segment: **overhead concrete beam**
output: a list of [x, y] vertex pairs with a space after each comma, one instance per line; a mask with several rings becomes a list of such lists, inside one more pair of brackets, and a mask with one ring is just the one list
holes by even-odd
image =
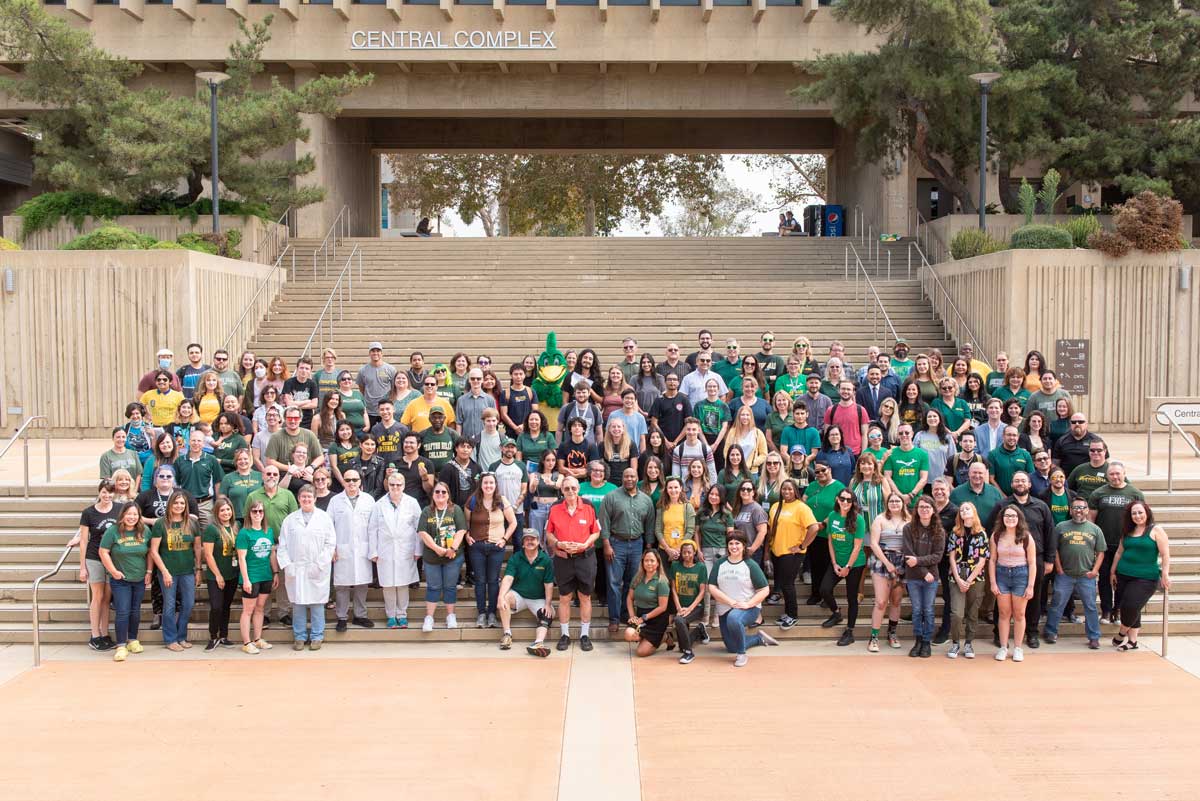
[[402, 18], [404, 5], [402, 0], [386, 0], [386, 7], [396, 21], [400, 21]]
[[144, 21], [144, 0], [119, 0], [118, 5], [121, 11], [140, 22]]
[[248, 0], [225, 0], [226, 9], [240, 19], [246, 20], [248, 12]]
[[279, 7], [282, 12], [293, 21], [299, 20], [299, 0], [279, 0]]
[[69, 12], [82, 19], [91, 22], [93, 17], [94, 0], [66, 0], [66, 7]]
[[196, 20], [196, 14], [197, 0], [172, 0], [171, 5], [175, 11], [191, 21]]

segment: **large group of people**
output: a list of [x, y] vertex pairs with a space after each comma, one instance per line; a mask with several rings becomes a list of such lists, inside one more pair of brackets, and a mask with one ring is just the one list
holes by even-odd
[[[872, 346], [856, 367], [836, 340], [822, 359], [805, 336], [781, 354], [768, 331], [753, 355], [703, 329], [690, 356], [672, 342], [660, 362], [626, 337], [621, 361], [604, 370], [593, 348], [567, 352], [562, 390], [533, 390], [539, 362], [531, 355], [510, 366], [503, 382], [489, 356], [460, 353], [433, 365], [415, 351], [404, 368], [387, 362], [381, 342], [370, 342], [362, 366], [343, 370], [333, 349], [295, 362], [217, 350], [208, 365], [202, 345], [192, 343], [180, 368], [167, 348], [140, 382], [101, 460], [98, 499], [79, 518], [80, 580], [90, 584], [91, 646], [123, 661], [144, 649], [137, 637], [145, 593], [166, 649], [184, 651], [198, 584], [207, 584], [209, 649], [238, 646], [249, 655], [272, 647], [263, 636], [275, 610], [297, 650], [322, 648], [329, 609], [337, 630], [375, 627], [367, 606], [368, 588], [381, 588], [388, 629], [407, 629], [411, 591], [424, 582], [423, 629], [459, 627], [458, 589], [473, 586], [476, 627], [500, 629], [500, 649], [513, 647], [513, 617], [528, 610], [537, 626], [526, 652], [545, 658], [556, 613], [559, 651], [572, 647], [572, 610], [579, 610], [578, 647], [590, 652], [593, 602], [607, 609], [608, 638], [633, 642], [639, 657], [677, 648], [685, 665], [717, 634], [739, 667], [754, 646], [778, 644], [763, 617], [766, 605], [783, 605], [775, 626], [784, 631], [799, 624], [799, 603], [822, 607], [843, 648], [860, 640], [859, 611], [870, 583], [868, 651], [900, 647], [901, 600], [911, 601], [911, 657], [974, 657], [983, 624], [991, 622], [996, 660], [1022, 661], [1082, 608], [1088, 648], [1100, 648], [1102, 622], [1115, 626], [1111, 643], [1121, 651], [1138, 648], [1142, 609], [1171, 576], [1168, 540], [1149, 506], [1036, 350], [1017, 365], [1001, 352], [987, 365], [968, 342], [949, 360], [936, 350], [914, 354], [902, 338], [889, 349]], [[242, 609], [233, 640], [228, 625], [237, 599]]]

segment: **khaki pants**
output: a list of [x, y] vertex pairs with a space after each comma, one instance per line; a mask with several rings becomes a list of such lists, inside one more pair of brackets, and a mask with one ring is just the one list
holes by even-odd
[[979, 620], [979, 613], [987, 588], [986, 582], [982, 581], [973, 582], [966, 593], [962, 592], [956, 582], [951, 581], [951, 611], [952, 615], [951, 630], [951, 638], [954, 643], [962, 642], [965, 627], [965, 641], [970, 642], [974, 640]]

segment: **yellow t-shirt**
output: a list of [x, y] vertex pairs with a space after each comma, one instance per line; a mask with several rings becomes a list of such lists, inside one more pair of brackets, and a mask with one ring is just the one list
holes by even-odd
[[441, 409], [446, 413], [446, 426], [454, 424], [456, 420], [453, 408], [449, 402], [438, 396], [431, 405], [423, 396], [414, 399], [407, 405], [401, 418], [400, 422], [415, 432], [419, 433], [430, 427], [429, 418], [429, 410], [435, 406]]
[[141, 396], [140, 401], [148, 411], [150, 419], [152, 425], [160, 428], [174, 422], [177, 415], [177, 411], [184, 398], [182, 392], [171, 390], [164, 394], [155, 389], [151, 389]]
[[219, 414], [223, 411], [221, 401], [219, 401], [215, 395], [208, 393], [200, 400], [196, 411], [200, 420], [211, 425]]
[[673, 549], [678, 549], [685, 536], [685, 514], [684, 505], [681, 503], [668, 506], [663, 510], [663, 538], [666, 545]]
[[[781, 502], [773, 504], [768, 514], [768, 523], [775, 523], [771, 552], [775, 556], [783, 556], [789, 553], [791, 548], [802, 545], [806, 537], [807, 528], [817, 522], [810, 507], [802, 501], [796, 500], [780, 506]], [[778, 518], [776, 522], [776, 511], [778, 510]]]

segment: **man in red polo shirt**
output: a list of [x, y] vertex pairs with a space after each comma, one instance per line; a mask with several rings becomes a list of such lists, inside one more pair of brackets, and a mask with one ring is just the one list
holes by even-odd
[[593, 507], [579, 498], [579, 480], [568, 476], [562, 483], [563, 500], [551, 507], [545, 530], [547, 545], [553, 559], [555, 579], [560, 598], [558, 606], [561, 634], [556, 649], [563, 652], [570, 647], [569, 623], [573, 598], [578, 596], [581, 620], [580, 650], [590, 651], [594, 648], [589, 638], [592, 609], [591, 594], [594, 590], [597, 569], [592, 547], [600, 535], [600, 527]]

